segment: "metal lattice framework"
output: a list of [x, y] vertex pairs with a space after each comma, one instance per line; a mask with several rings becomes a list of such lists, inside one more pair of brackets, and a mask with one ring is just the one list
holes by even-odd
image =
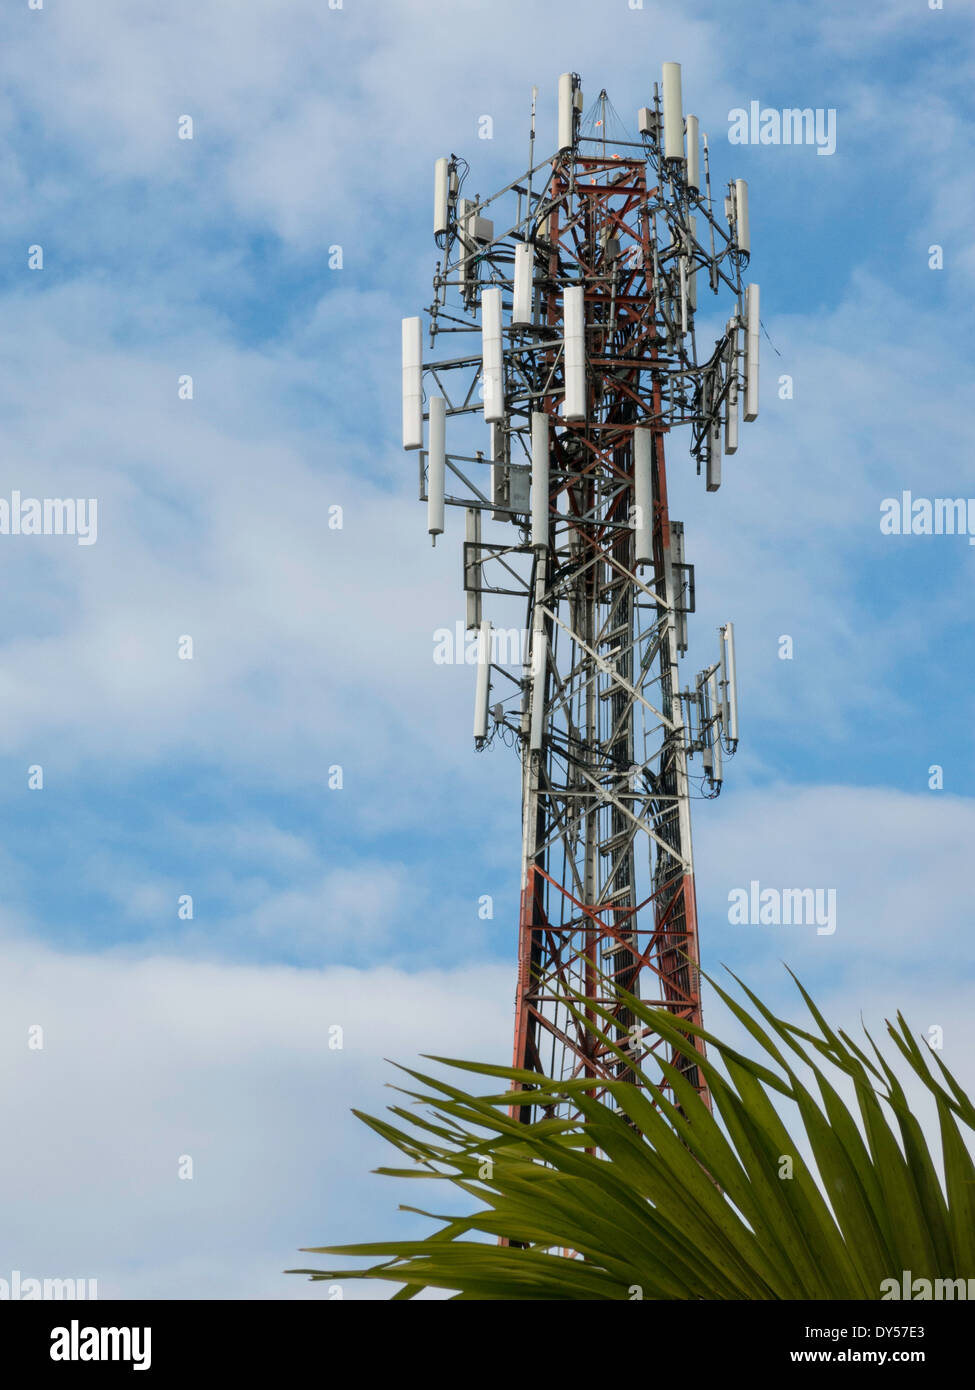
[[[687, 648], [687, 614], [694, 609], [694, 570], [684, 560], [683, 527], [669, 516], [664, 442], [673, 427], [687, 426], [692, 455], [712, 492], [720, 485], [722, 453], [736, 450], [740, 389], [748, 420], [757, 414], [757, 287], [742, 288], [742, 270], [748, 259], [747, 188], [731, 184], [721, 220], [713, 215], [706, 136], [702, 180], [696, 120], [684, 121], [666, 64], [663, 96], [639, 114], [640, 141], [607, 138], [610, 107], [602, 92], [586, 136], [578, 76], [560, 79], [559, 152], [535, 165], [533, 98], [531, 168], [488, 200], [461, 198], [466, 166], [457, 156], [438, 162], [434, 228], [442, 250], [429, 317], [432, 342], [442, 333], [481, 333], [479, 349], [435, 363], [418, 363], [419, 319], [404, 322], [404, 445], [420, 449], [420, 489], [434, 537], [442, 531], [445, 502], [467, 509], [464, 563], [468, 627], [482, 634], [474, 735], [481, 746], [498, 737], [519, 747], [523, 771], [523, 857], [513, 1064], [558, 1077], [591, 1076], [595, 1095], [607, 1079], [632, 1078], [630, 1066], [593, 1037], [577, 1014], [579, 997], [609, 1013], [608, 1035], [645, 1069], [663, 1041], [634, 1024], [619, 988], [700, 1024], [699, 952], [690, 819], [691, 793], [718, 794], [723, 758], [738, 742], [732, 629], [721, 628], [720, 659], [682, 692], [677, 662]], [[527, 609], [524, 671], [516, 680], [493, 659], [491, 625], [480, 616], [486, 595], [523, 596]], [[707, 355], [697, 352], [697, 284], [732, 295], [733, 315]], [[487, 450], [447, 451], [445, 429], [468, 436], [481, 413], [491, 426]], [[708, 1100], [700, 1069], [670, 1056]], [[505, 677], [511, 688], [490, 711], [490, 691]], [[487, 537], [485, 520], [504, 523], [498, 539]], [[688, 763], [699, 752], [703, 775], [693, 778]], [[529, 1119], [528, 1089], [517, 1113]], [[423, 419], [429, 420], [429, 447], [423, 450]]]

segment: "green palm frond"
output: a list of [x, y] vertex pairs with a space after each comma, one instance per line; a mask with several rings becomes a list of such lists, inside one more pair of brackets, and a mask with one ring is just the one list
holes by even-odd
[[[428, 1239], [310, 1248], [310, 1253], [375, 1260], [368, 1267], [292, 1270], [318, 1280], [379, 1279], [401, 1283], [399, 1299], [429, 1288], [449, 1290], [459, 1299], [879, 1299], [885, 1280], [975, 1278], [975, 1169], [964, 1137], [975, 1129], [973, 1103], [931, 1049], [918, 1043], [901, 1015], [886, 1027], [900, 1058], [933, 1098], [940, 1129], [940, 1173], [899, 1078], [865, 1029], [867, 1051], [830, 1026], [797, 980], [816, 1031], [780, 1020], [739, 980], [747, 1005], [710, 983], [761, 1051], [757, 1059], [629, 995], [633, 1016], [702, 1069], [712, 1095], [714, 1115], [677, 1068], [657, 1059], [671, 1094], [640, 1073], [596, 1019], [586, 1024], [645, 1084], [611, 1080], [598, 1100], [587, 1077], [562, 1082], [504, 1067], [431, 1057], [457, 1072], [501, 1083], [489, 1094], [473, 1094], [457, 1082], [401, 1067], [419, 1088], [401, 1091], [415, 1106], [391, 1106], [392, 1120], [355, 1114], [411, 1161], [408, 1166], [377, 1171], [412, 1180], [452, 1183], [475, 1208], [465, 1216], [422, 1212], [442, 1224]], [[512, 1081], [530, 1087], [539, 1119], [526, 1126], [509, 1115]], [[545, 1106], [571, 1106], [579, 1119], [546, 1118]], [[791, 1134], [782, 1115], [783, 1101], [793, 1103], [798, 1123]], [[708, 1043], [707, 1060], [695, 1050], [693, 1033]], [[853, 1093], [853, 1107], [842, 1100], [837, 1084]], [[613, 1020], [596, 1008], [607, 1031]]]

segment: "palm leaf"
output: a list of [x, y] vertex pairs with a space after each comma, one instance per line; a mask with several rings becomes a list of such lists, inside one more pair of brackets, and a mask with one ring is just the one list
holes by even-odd
[[[448, 1184], [465, 1208], [453, 1215], [402, 1207], [441, 1224], [425, 1239], [308, 1248], [310, 1253], [373, 1261], [365, 1266], [294, 1270], [315, 1280], [378, 1279], [401, 1285], [394, 1298], [411, 1298], [424, 1289], [441, 1289], [460, 1299], [877, 1299], [884, 1281], [910, 1270], [913, 1278], [944, 1279], [975, 1277], [975, 1166], [965, 1142], [975, 1128], [975, 1106], [944, 1064], [912, 1036], [901, 1014], [887, 1029], [902, 1063], [922, 1082], [936, 1109], [942, 1152], [940, 1173], [899, 1076], [865, 1029], [868, 1052], [831, 1026], [796, 979], [816, 1031], [779, 1019], [739, 980], [746, 1003], [711, 983], [760, 1051], [754, 1058], [707, 1032], [621, 991], [624, 1005], [678, 1057], [694, 1061], [706, 1079], [715, 1105], [713, 1115], [678, 1066], [664, 1057], [655, 1059], [668, 1092], [617, 1044], [612, 1011], [581, 998], [568, 1001], [576, 1016], [642, 1083], [611, 1079], [596, 1098], [591, 1077], [558, 1080], [504, 1066], [432, 1057], [458, 1080], [401, 1067], [413, 1086], [396, 1090], [414, 1105], [391, 1105], [392, 1121], [354, 1113], [411, 1161], [411, 1167], [382, 1167], [383, 1174]], [[513, 1083], [539, 1118], [526, 1125], [511, 1114]], [[829, 1071], [852, 1087], [855, 1106], [846, 1105]], [[494, 1089], [476, 1095], [462, 1076], [484, 1078]], [[789, 1058], [808, 1070], [819, 1092], [818, 1102]], [[704, 1039], [710, 1055], [700, 1054], [694, 1039]]]

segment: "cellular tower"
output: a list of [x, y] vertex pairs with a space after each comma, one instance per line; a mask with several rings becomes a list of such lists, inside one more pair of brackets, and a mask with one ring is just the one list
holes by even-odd
[[[701, 1022], [698, 927], [691, 834], [691, 799], [716, 796], [739, 737], [733, 627], [718, 629], [717, 660], [681, 689], [688, 616], [695, 608], [695, 569], [685, 555], [684, 527], [669, 511], [664, 441], [680, 426], [709, 493], [721, 485], [722, 459], [738, 449], [739, 421], [758, 417], [759, 289], [742, 283], [750, 252], [747, 184], [742, 179], [712, 188], [708, 143], [695, 116], [683, 114], [680, 65], [668, 62], [632, 132], [625, 129], [603, 90], [587, 111], [578, 74], [558, 78], [556, 149], [536, 159], [536, 88], [532, 93], [528, 169], [489, 198], [466, 194], [470, 166], [456, 154], [435, 162], [433, 231], [439, 251], [427, 321], [429, 346], [444, 353], [436, 362], [424, 353], [422, 317], [403, 321], [403, 446], [419, 452], [420, 493], [433, 540], [444, 531], [446, 505], [464, 508], [463, 568], [467, 631], [479, 634], [473, 734], [478, 747], [501, 741], [518, 749], [522, 770], [522, 861], [513, 1064], [554, 1077], [591, 1077], [595, 1096], [608, 1079], [634, 1079], [631, 1061], [647, 1072], [665, 1042], [636, 1024], [619, 990], [665, 1007], [678, 1019]], [[525, 606], [524, 643], [515, 675], [498, 659], [499, 628], [481, 612], [486, 603]], [[629, 1060], [595, 1039], [582, 1020], [597, 1004], [610, 1015], [601, 1025]], [[709, 1102], [700, 1068], [669, 1056]], [[528, 1086], [514, 1108], [526, 1122], [532, 1111]]]

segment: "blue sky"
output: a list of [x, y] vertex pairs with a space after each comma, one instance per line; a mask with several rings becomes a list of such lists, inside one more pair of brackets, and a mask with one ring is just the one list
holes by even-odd
[[[20, 1140], [0, 1157], [0, 1272], [98, 1278], [102, 1296], [322, 1296], [281, 1273], [299, 1245], [411, 1229], [389, 1184], [366, 1173], [383, 1156], [347, 1110], [383, 1106], [387, 1056], [409, 1062], [424, 1050], [507, 1058], [510, 1040], [520, 828], [515, 754], [471, 748], [471, 669], [433, 664], [433, 632], [462, 616], [458, 527], [433, 551], [416, 494], [416, 460], [399, 449], [399, 320], [428, 304], [435, 251], [429, 231], [433, 159], [454, 150], [471, 162], [471, 189], [488, 194], [524, 169], [530, 86], [539, 85], [539, 149], [554, 148], [556, 78], [570, 68], [632, 123], [665, 59], [683, 62], [685, 105], [709, 132], [715, 176], [749, 179], [754, 275], [763, 290], [762, 409], [716, 495], [707, 495], [678, 437], [668, 452], [673, 511], [684, 522], [699, 595], [687, 670], [710, 661], [716, 624], [733, 618], [738, 636], [743, 743], [719, 802], [694, 807], [704, 966], [732, 963], [777, 1005], [793, 1008], [780, 962], [787, 959], [842, 1022], [903, 1008], [919, 1027], [944, 1026], [946, 1060], [964, 1076], [971, 1052], [972, 616], [975, 552], [963, 537], [880, 535], [885, 496], [972, 497], [972, 17], [958, 1], [881, 0], [852, 15], [846, 2], [699, 3], [692, 18], [657, 3], [432, 3], [204, 0], [28, 8], [25, 0], [0, 18], [5, 83], [0, 96], [0, 495], [98, 497], [98, 542], [0, 535], [0, 807], [3, 813], [0, 1017], [0, 1111]], [[837, 888], [837, 933], [728, 925], [728, 891], [751, 881]], [[728, 112], [750, 104], [836, 108], [837, 149], [728, 144]], [[46, 1027], [43, 1053], [23, 1042], [33, 1023]], [[344, 1050], [328, 1051], [328, 1024], [344, 1027]], [[175, 1177], [183, 1153], [196, 1159], [192, 1183]], [[179, 895], [193, 895], [193, 921], [177, 918]], [[44, 790], [26, 788], [32, 764], [44, 766]], [[944, 791], [927, 789], [933, 763], [944, 766]], [[177, 659], [181, 635], [194, 637], [194, 661]], [[40, 244], [44, 270], [27, 270], [28, 247]], [[181, 115], [193, 116], [194, 140], [176, 138]], [[194, 376], [194, 400], [176, 398], [184, 373]], [[778, 399], [781, 373], [794, 377], [794, 399]], [[930, 245], [943, 246], [944, 270], [928, 269]], [[794, 638], [794, 660], [778, 659], [780, 635]], [[494, 897], [494, 919], [478, 919], [481, 895]]]

